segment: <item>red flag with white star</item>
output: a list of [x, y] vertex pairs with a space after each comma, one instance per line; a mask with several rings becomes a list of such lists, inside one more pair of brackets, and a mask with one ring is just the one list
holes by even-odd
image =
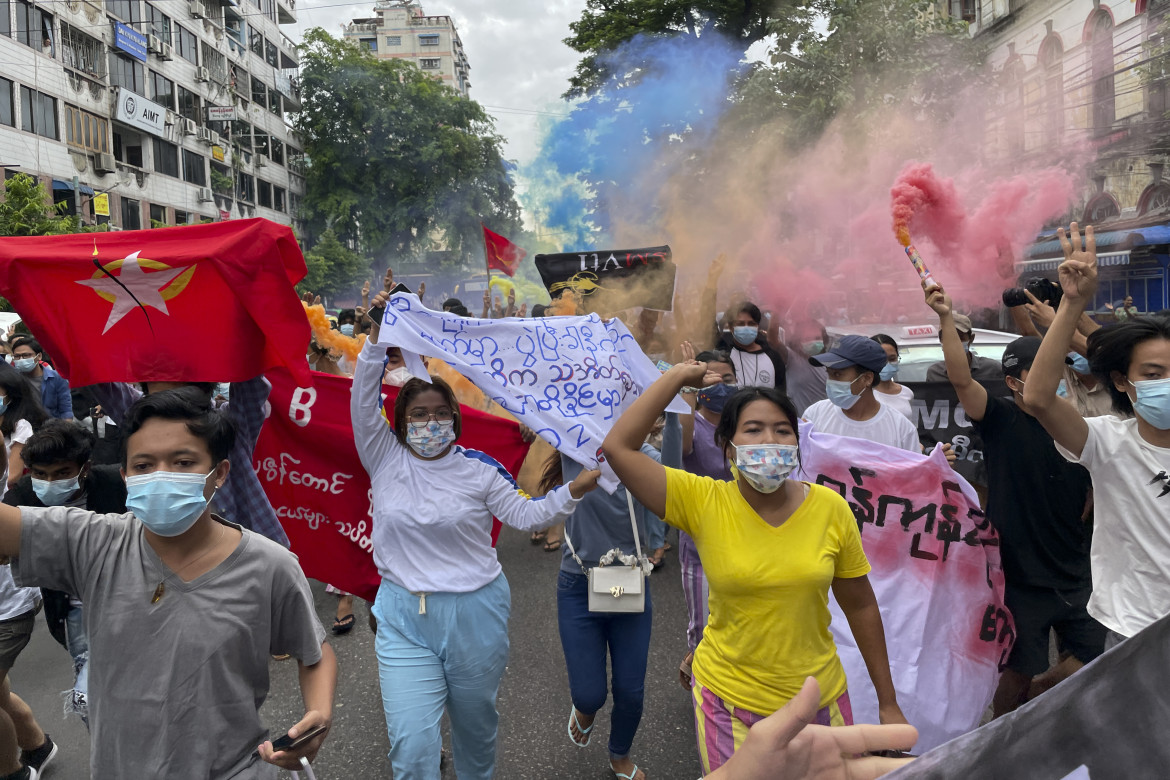
[[307, 385], [310, 376], [305, 354], [311, 331], [294, 286], [306, 275], [306, 264], [291, 229], [263, 218], [148, 230], [38, 237], [0, 238], [0, 290], [74, 387], [100, 382], [129, 381], [243, 381], [270, 369], [282, 367]]

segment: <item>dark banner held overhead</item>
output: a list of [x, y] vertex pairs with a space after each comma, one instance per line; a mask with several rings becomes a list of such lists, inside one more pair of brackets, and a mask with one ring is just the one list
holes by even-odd
[[605, 250], [536, 255], [535, 261], [545, 286], [554, 300], [567, 290], [579, 296], [585, 313], [596, 313], [606, 316], [625, 309], [640, 307], [664, 311], [672, 310], [676, 272], [669, 245], [639, 249]]

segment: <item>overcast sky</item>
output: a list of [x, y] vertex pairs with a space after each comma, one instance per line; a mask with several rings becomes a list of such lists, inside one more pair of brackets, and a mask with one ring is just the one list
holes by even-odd
[[[427, 15], [452, 15], [471, 65], [471, 96], [497, 119], [497, 130], [507, 141], [505, 156], [524, 163], [535, 154], [540, 122], [546, 113], [564, 114], [567, 106], [560, 98], [580, 56], [562, 43], [569, 34], [568, 24], [580, 16], [585, 0], [423, 0], [422, 7]], [[291, 28], [285, 31], [299, 43], [302, 31], [319, 26], [340, 38], [342, 25], [354, 18], [373, 16], [373, 2], [342, 5], [336, 0], [298, 0], [297, 9], [298, 22], [296, 35]]]

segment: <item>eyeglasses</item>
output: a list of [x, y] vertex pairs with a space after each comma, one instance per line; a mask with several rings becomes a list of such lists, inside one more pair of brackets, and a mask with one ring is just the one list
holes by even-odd
[[412, 424], [420, 425], [425, 424], [431, 421], [442, 422], [451, 422], [454, 418], [454, 414], [451, 409], [444, 408], [431, 412], [424, 409], [416, 409], [410, 410], [407, 414], [407, 420]]

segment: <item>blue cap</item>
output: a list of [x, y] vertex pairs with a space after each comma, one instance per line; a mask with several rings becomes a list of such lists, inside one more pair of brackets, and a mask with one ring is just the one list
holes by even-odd
[[869, 338], [858, 335], [846, 335], [829, 351], [808, 359], [811, 364], [832, 369], [840, 369], [855, 365], [878, 373], [886, 366], [888, 359], [885, 351], [881, 345]]

